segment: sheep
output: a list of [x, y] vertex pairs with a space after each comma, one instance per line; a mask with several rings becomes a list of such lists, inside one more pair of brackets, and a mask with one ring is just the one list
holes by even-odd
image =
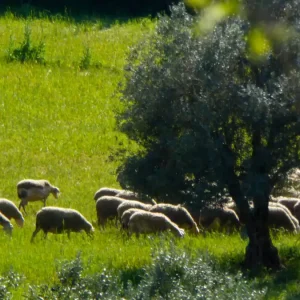
[[185, 227], [192, 229], [193, 232], [198, 234], [199, 230], [197, 225], [190, 214], [183, 206], [179, 205], [175, 205], [163, 203], [159, 203], [161, 204], [157, 204], [150, 208], [149, 212], [155, 212], [162, 213], [172, 220], [172, 222], [174, 222], [180, 226]]
[[24, 219], [22, 214], [17, 207], [12, 201], [2, 198], [0, 198], [0, 212], [4, 215], [10, 220], [11, 218], [15, 220], [15, 221], [19, 227], [23, 227], [24, 223]]
[[287, 207], [292, 214], [294, 211], [294, 206], [298, 203], [300, 199], [296, 198], [279, 198], [278, 203], [279, 203]]
[[7, 217], [1, 213], [0, 214], [0, 224], [3, 228], [6, 233], [11, 236], [13, 228], [13, 226]]
[[299, 230], [299, 226], [297, 227], [290, 217], [290, 214], [287, 213], [286, 210], [279, 206], [271, 206], [273, 205], [269, 206], [268, 223], [269, 227], [282, 228], [292, 232], [296, 232]]
[[127, 210], [131, 208], [135, 208], [147, 211], [149, 211], [153, 205], [151, 204], [147, 204], [137, 201], [134, 200], [130, 201], [125, 201], [118, 206], [117, 211], [119, 219], [121, 219], [123, 213]]
[[299, 222], [300, 222], [300, 202], [299, 202], [295, 204], [293, 212], [294, 216], [296, 217]]
[[66, 231], [70, 239], [70, 232], [78, 232], [83, 230], [88, 234], [86, 235], [91, 235], [94, 231], [94, 229], [90, 222], [88, 222], [84, 216], [76, 210], [67, 208], [53, 207], [45, 207], [36, 213], [36, 228], [31, 237], [31, 241], [32, 243], [37, 233], [41, 230], [43, 230], [45, 238], [49, 232], [60, 234]]
[[279, 203], [269, 202], [269, 208], [270, 206], [275, 207], [279, 207], [285, 211], [285, 212], [289, 217], [297, 229], [299, 227], [299, 223], [298, 219], [294, 216], [286, 206], [278, 202]]
[[105, 196], [115, 196], [121, 192], [123, 191], [123, 190], [111, 188], [105, 187], [101, 188], [94, 194], [94, 200], [97, 201], [100, 197]]
[[136, 208], [130, 208], [125, 211], [124, 212], [121, 216], [121, 225], [122, 229], [128, 229], [128, 225], [130, 217], [136, 212], [142, 211], [146, 211], [144, 210], [143, 210]]
[[100, 226], [101, 224], [102, 228], [104, 228], [107, 220], [109, 219], [113, 219], [115, 218], [117, 222], [118, 215], [117, 210], [117, 209], [119, 205], [128, 200], [113, 196], [102, 196], [97, 200], [96, 205], [96, 209], [98, 221], [98, 225]]
[[20, 181], [17, 185], [17, 190], [18, 196], [21, 201], [19, 205], [19, 210], [20, 210], [22, 206], [24, 211], [26, 214], [25, 207], [30, 201], [39, 201], [39, 200], [43, 201], [44, 207], [46, 206], [46, 200], [50, 193], [52, 193], [55, 198], [58, 198], [60, 191], [57, 187], [53, 186], [49, 183], [49, 181], [42, 179], [40, 180], [27, 179]]
[[185, 233], [183, 229], [178, 227], [178, 225], [171, 221], [168, 217], [161, 213], [153, 213], [144, 211], [140, 211], [134, 213], [130, 218], [128, 224], [129, 234], [135, 233], [138, 238], [140, 233], [154, 233], [161, 232], [169, 230], [175, 235], [179, 237], [183, 237]]
[[235, 211], [229, 208], [225, 207], [208, 207], [203, 209], [202, 208], [199, 219], [199, 224], [203, 227], [209, 230], [216, 229], [215, 225], [218, 223], [218, 227], [222, 229], [226, 228], [227, 229], [232, 228], [237, 230], [239, 229], [241, 225], [238, 217]]

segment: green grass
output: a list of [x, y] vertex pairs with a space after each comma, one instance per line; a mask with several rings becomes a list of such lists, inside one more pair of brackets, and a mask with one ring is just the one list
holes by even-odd
[[[0, 131], [0, 168], [2, 172], [0, 179], [0, 197], [8, 198], [18, 204], [16, 189], [17, 182], [25, 178], [46, 178], [61, 189], [61, 196], [57, 201], [50, 195], [46, 204], [78, 209], [89, 221], [96, 221], [94, 194], [101, 186], [119, 187], [116, 177], [116, 170], [120, 163], [116, 155], [118, 151], [129, 152], [138, 148], [115, 129], [115, 112], [121, 108], [116, 89], [123, 76], [123, 68], [128, 49], [154, 27], [154, 22], [148, 19], [132, 20], [122, 24], [111, 24], [108, 28], [102, 21], [78, 23], [60, 18], [19, 19], [8, 13], [0, 18], [0, 110], [1, 114]], [[111, 227], [104, 231], [96, 230], [93, 241], [83, 234], [72, 234], [70, 240], [64, 235], [49, 235], [45, 241], [40, 232], [34, 244], [30, 244], [30, 238], [35, 226], [35, 214], [42, 206], [41, 202], [28, 204], [25, 225], [23, 229], [15, 227], [12, 240], [0, 233], [0, 274], [4, 274], [12, 269], [26, 277], [20, 286], [13, 291], [13, 298], [19, 299], [28, 291], [29, 285], [37, 285], [45, 283], [51, 285], [57, 282], [57, 267], [60, 261], [74, 259], [79, 252], [85, 265], [84, 273], [92, 274], [106, 268], [113, 270], [133, 270], [143, 268], [151, 263], [152, 250], [167, 247], [172, 237], [166, 239], [157, 237], [134, 238], [128, 239], [121, 234], [118, 229]], [[259, 283], [271, 287], [267, 295], [272, 299], [286, 299], [290, 295], [299, 295], [298, 281], [300, 277], [300, 251], [298, 236], [279, 234], [274, 240], [288, 269], [271, 276], [265, 273], [260, 276]], [[234, 272], [239, 268], [247, 242], [240, 239], [238, 235], [227, 236], [220, 234], [214, 234], [203, 237], [186, 236], [183, 240], [175, 240], [176, 246], [183, 251], [190, 250], [193, 255], [197, 255], [199, 249], [212, 255], [216, 262], [227, 270]], [[8, 62], [9, 47], [19, 47], [24, 39], [24, 32], [26, 25], [30, 28], [33, 47], [42, 41], [45, 45], [44, 64]], [[81, 64], [88, 50], [90, 55], [86, 68], [82, 69]]]

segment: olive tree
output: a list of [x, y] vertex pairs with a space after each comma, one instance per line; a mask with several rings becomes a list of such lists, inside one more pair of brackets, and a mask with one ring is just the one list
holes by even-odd
[[[251, 18], [235, 16], [227, 17], [210, 31], [204, 35], [197, 35], [198, 16], [192, 16], [187, 13], [183, 5], [173, 6], [171, 10], [171, 16], [160, 16], [155, 33], [136, 46], [130, 53], [125, 71], [125, 83], [121, 89], [124, 110], [118, 115], [118, 127], [140, 146], [140, 151], [129, 156], [119, 170], [118, 178], [123, 187], [146, 193], [160, 199], [178, 202], [187, 202], [194, 205], [218, 201], [225, 195], [230, 195], [236, 203], [241, 220], [245, 223], [249, 239], [245, 257], [245, 267], [265, 266], [278, 269], [281, 265], [277, 250], [272, 243], [267, 223], [269, 198], [275, 186], [291, 169], [300, 165], [299, 155], [300, 121], [299, 114], [300, 80], [299, 33], [300, 25], [300, 12], [297, 1], [286, 4], [277, 0], [281, 8], [268, 11], [273, 19], [284, 24], [285, 36], [290, 38], [283, 40], [272, 38], [272, 48], [266, 50], [261, 57], [253, 57], [249, 43], [249, 36], [256, 25]], [[251, 13], [256, 2], [251, 1]], [[251, 200], [254, 207], [250, 207]]]

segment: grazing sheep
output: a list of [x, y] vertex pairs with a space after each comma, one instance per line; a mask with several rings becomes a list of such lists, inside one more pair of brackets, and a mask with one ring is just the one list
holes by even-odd
[[[205, 228], [209, 230], [218, 229], [234, 229], [238, 230], [239, 229], [241, 225], [238, 217], [234, 210], [230, 209], [226, 207], [208, 207], [203, 209], [202, 208], [199, 219], [199, 224]], [[215, 227], [216, 223], [218, 223], [218, 228]]]
[[105, 196], [115, 196], [121, 192], [123, 191], [123, 190], [111, 188], [103, 187], [104, 188], [100, 188], [94, 195], [94, 200], [97, 201], [100, 197]]
[[175, 235], [179, 237], [184, 237], [184, 229], [179, 228], [178, 225], [171, 221], [168, 217], [163, 214], [159, 213], [152, 213], [144, 211], [140, 211], [134, 213], [130, 218], [128, 224], [129, 234], [135, 233], [138, 237], [140, 233], [154, 233], [161, 232], [169, 230]]
[[197, 225], [190, 214], [184, 207], [180, 205], [176, 205], [161, 203], [155, 205], [151, 207], [149, 211], [152, 212], [162, 213], [172, 220], [172, 222], [174, 222], [180, 226], [189, 228], [190, 230], [191, 228], [194, 233], [199, 233], [199, 230]]
[[278, 202], [279, 203], [269, 202], [269, 208], [270, 206], [274, 207], [278, 207], [284, 210], [289, 217], [291, 219], [297, 229], [299, 227], [299, 223], [298, 219], [294, 216], [286, 206]]
[[295, 204], [294, 208], [293, 213], [297, 220], [300, 222], [300, 202], [299, 202]]
[[5, 232], [9, 235], [11, 235], [12, 234], [13, 226], [10, 222], [8, 218], [6, 218], [1, 212], [0, 214], [0, 224], [3, 228]]
[[130, 217], [136, 212], [144, 211], [146, 211], [141, 209], [135, 208], [131, 208], [124, 211], [124, 212], [121, 217], [121, 225], [122, 229], [128, 229], [128, 225]]
[[278, 203], [279, 203], [287, 207], [292, 214], [294, 211], [294, 206], [298, 203], [300, 199], [296, 198], [279, 198]]
[[133, 200], [131, 201], [126, 200], [128, 201], [125, 201], [118, 206], [117, 211], [119, 219], [121, 219], [122, 216], [125, 211], [131, 208], [135, 208], [140, 209], [145, 211], [149, 211], [153, 205], [151, 204], [147, 204], [137, 201]]
[[286, 210], [279, 206], [272, 206], [272, 204], [269, 208], [268, 223], [269, 227], [278, 228], [283, 228], [287, 230], [292, 232], [296, 232], [299, 230], [299, 226], [297, 227], [294, 223], [292, 219], [290, 218], [290, 214], [287, 213]]
[[18, 226], [23, 227], [24, 221], [23, 215], [22, 214], [17, 207], [12, 201], [2, 198], [0, 198], [0, 212], [4, 215], [10, 220], [10, 219], [14, 219], [16, 222]]
[[83, 230], [89, 235], [93, 233], [94, 229], [90, 222], [87, 221], [83, 215], [76, 210], [72, 209], [56, 207], [44, 207], [37, 213], [36, 218], [36, 228], [32, 235], [31, 241], [32, 243], [37, 233], [41, 230], [43, 230], [46, 238], [48, 232], [56, 233], [58, 234], [63, 233], [65, 230], [70, 238], [70, 232], [78, 232]]
[[60, 191], [57, 187], [53, 186], [46, 180], [40, 180], [27, 179], [20, 181], [17, 185], [17, 190], [18, 196], [21, 200], [19, 207], [19, 211], [21, 207], [23, 207], [25, 213], [25, 206], [29, 203], [27, 202], [35, 201], [39, 201], [39, 200], [43, 201], [44, 206], [44, 208], [46, 204], [46, 200], [50, 193], [52, 193], [55, 198], [58, 198]]
[[98, 221], [98, 222], [99, 227], [101, 224], [102, 228], [104, 228], [107, 220], [110, 219], [116, 219], [116, 223], [117, 222], [118, 216], [117, 209], [119, 205], [128, 200], [113, 196], [102, 196], [97, 200], [96, 205], [96, 209]]

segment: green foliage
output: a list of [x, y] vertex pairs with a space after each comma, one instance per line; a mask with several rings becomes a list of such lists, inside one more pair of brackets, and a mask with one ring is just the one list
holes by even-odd
[[6, 300], [12, 298], [11, 290], [14, 289], [18, 288], [19, 285], [23, 282], [24, 278], [23, 276], [15, 272], [11, 269], [5, 274], [2, 275], [4, 276], [0, 276], [0, 299]]
[[73, 298], [80, 299], [96, 299], [100, 298], [113, 299], [125, 298], [126, 299], [214, 299], [217, 297], [219, 299], [263, 299], [267, 289], [257, 288], [254, 283], [248, 281], [239, 273], [234, 275], [222, 271], [208, 256], [201, 253], [197, 254], [196, 258], [192, 258], [187, 252], [178, 251], [171, 247], [171, 250], [161, 250], [153, 254], [153, 260], [152, 264], [141, 271], [136, 269], [139, 278], [139, 282], [124, 282], [122, 272], [113, 273], [105, 269], [100, 273], [88, 276], [81, 277], [82, 263], [79, 256], [73, 261], [62, 265], [62, 271], [59, 272], [60, 284], [50, 287], [44, 285], [40, 286], [32, 286], [27, 296], [28, 299], [52, 298], [67, 299]]
[[39, 41], [38, 45], [33, 45], [31, 39], [31, 29], [28, 24], [25, 26], [24, 35], [24, 39], [22, 43], [21, 43], [19, 47], [14, 47], [13, 42], [14, 41], [10, 40], [10, 44], [9, 46], [7, 58], [9, 62], [16, 61], [18, 61], [22, 63], [27, 62], [33, 62], [43, 64], [45, 63], [44, 55], [45, 51], [45, 45], [43, 41]]
[[[297, 92], [299, 88], [299, 53], [300, 39], [298, 35], [277, 45], [277, 53], [269, 53], [266, 61], [255, 62], [249, 58], [249, 48], [254, 47], [246, 38], [252, 29], [250, 21], [233, 16], [219, 23], [204, 36], [195, 35], [195, 27], [198, 21], [198, 16], [189, 16], [183, 5], [173, 6], [171, 17], [161, 16], [155, 32], [150, 40], [143, 41], [131, 51], [126, 68], [126, 81], [121, 90], [125, 109], [118, 117], [119, 128], [142, 147], [143, 151], [128, 158], [119, 171], [119, 180], [122, 186], [144, 192], [160, 199], [202, 205], [201, 201], [217, 199], [229, 192], [234, 199], [239, 192], [245, 198], [250, 199], [269, 194], [280, 178], [293, 167], [299, 166], [299, 143], [295, 142], [300, 133], [297, 107], [298, 103]], [[284, 17], [293, 31], [298, 27], [299, 14], [293, 18]], [[272, 17], [280, 19], [280, 12], [272, 10]], [[298, 3], [293, 3], [296, 9]]]

